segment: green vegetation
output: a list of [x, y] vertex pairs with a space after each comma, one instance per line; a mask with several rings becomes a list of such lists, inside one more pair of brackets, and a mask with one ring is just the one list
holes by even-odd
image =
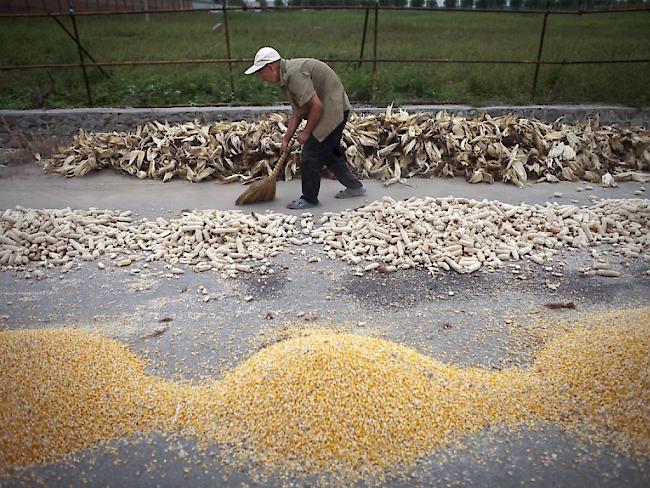
[[[536, 59], [543, 16], [531, 14], [504, 14], [382, 11], [379, 17], [378, 58], [393, 59], [532, 60]], [[373, 101], [379, 104], [417, 102], [488, 104], [495, 103], [530, 104], [535, 65], [522, 65], [391, 63], [378, 65], [375, 100], [371, 61], [358, 68], [356, 63], [332, 63], [342, 79], [353, 101]], [[242, 73], [249, 63], [234, 63], [233, 72], [236, 93], [231, 94], [227, 64], [133, 66], [105, 68], [112, 75], [108, 80], [95, 68], [87, 68], [96, 106], [132, 106], [206, 104], [266, 104], [284, 100], [280, 90]], [[222, 16], [203, 12], [176, 14], [154, 14], [147, 23], [142, 14], [107, 17], [80, 17], [76, 18], [82, 43], [97, 61], [227, 59], [224, 31], [212, 27], [224, 22]], [[228, 15], [232, 58], [252, 58], [259, 47], [272, 44], [286, 57], [318, 57], [324, 59], [356, 59], [360, 55], [364, 11], [277, 11], [273, 12], [233, 12]], [[650, 59], [650, 17], [646, 14], [612, 14], [577, 16], [549, 16], [542, 60]], [[568, 102], [619, 103], [634, 106], [650, 105], [650, 62], [611, 65], [541, 66], [535, 103]], [[78, 63], [77, 46], [52, 19], [44, 18], [0, 19], [0, 65]], [[39, 104], [37, 93], [47, 91], [49, 80], [45, 69], [0, 72], [0, 108], [30, 108]], [[43, 104], [47, 107], [71, 107], [88, 105], [81, 69], [50, 69], [55, 85]], [[373, 19], [370, 15], [364, 57], [371, 60]], [[62, 20], [71, 31], [69, 19]]]

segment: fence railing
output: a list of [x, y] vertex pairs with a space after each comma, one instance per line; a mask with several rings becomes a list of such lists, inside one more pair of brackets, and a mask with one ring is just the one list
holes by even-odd
[[[632, 8], [592, 10], [552, 10], [548, 8], [540, 10], [509, 10], [417, 7], [382, 6], [377, 3], [357, 6], [290, 6], [278, 7], [263, 5], [255, 8], [256, 10], [285, 12], [295, 10], [320, 10], [365, 11], [363, 33], [359, 58], [320, 58], [327, 63], [353, 63], [360, 67], [363, 63], [372, 63], [372, 95], [374, 101], [377, 91], [377, 65], [384, 63], [469, 64], [502, 64], [535, 65], [535, 70], [531, 91], [531, 102], [535, 101], [540, 65], [628, 64], [650, 63], [650, 58], [546, 61], [542, 59], [548, 17], [552, 15], [590, 15], [620, 13], [650, 13], [650, 6]], [[89, 107], [93, 105], [92, 94], [86, 68], [98, 68], [108, 77], [103, 67], [202, 64], [228, 64], [231, 93], [236, 91], [231, 65], [251, 63], [253, 58], [233, 58], [231, 52], [230, 31], [228, 27], [228, 12], [251, 10], [246, 4], [228, 6], [226, 2], [211, 8], [192, 8], [188, 0], [144, 0], [130, 3], [129, 8], [121, 8], [122, 0], [113, 0], [117, 10], [87, 10], [79, 12], [75, 9], [75, 3], [69, 0], [30, 0], [35, 11], [0, 13], [0, 18], [15, 17], [51, 17], [78, 46], [79, 63], [0, 65], [0, 71], [51, 69], [81, 69], [85, 83]], [[380, 58], [378, 54], [379, 24], [380, 11], [406, 11], [430, 14], [442, 12], [451, 13], [482, 13], [515, 15], [522, 14], [543, 16], [536, 59], [518, 60], [432, 58], [428, 59]], [[216, 59], [194, 59], [146, 61], [140, 60], [97, 62], [83, 46], [78, 31], [75, 18], [79, 16], [102, 16], [144, 14], [202, 12], [200, 11], [221, 12], [224, 20], [223, 28], [228, 58]], [[370, 13], [374, 15], [372, 59], [364, 56]], [[72, 32], [60, 21], [58, 17], [70, 17], [73, 28]], [[142, 5], [149, 1], [148, 9], [137, 9], [138, 5]], [[68, 10], [61, 10], [59, 5], [68, 3]], [[47, 6], [60, 8], [54, 12]], [[108, 5], [112, 0], [103, 3]]]

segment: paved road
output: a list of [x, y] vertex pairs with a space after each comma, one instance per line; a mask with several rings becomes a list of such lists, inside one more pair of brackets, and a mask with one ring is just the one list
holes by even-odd
[[[358, 278], [346, 264], [325, 259], [317, 264], [306, 260], [318, 250], [307, 246], [304, 254], [286, 252], [274, 259], [275, 274], [263, 277], [251, 276], [226, 281], [214, 274], [189, 272], [168, 279], [160, 262], [136, 275], [118, 267], [100, 271], [92, 263], [65, 274], [53, 269], [43, 281], [26, 280], [23, 273], [0, 271], [0, 326], [7, 328], [71, 326], [97, 330], [124, 343], [150, 360], [152, 373], [171, 379], [216, 377], [251, 355], [289, 325], [341, 325], [356, 333], [377, 335], [406, 345], [444, 361], [489, 368], [529, 364], [530, 343], [513, 332], [513, 326], [530, 323], [545, 303], [571, 300], [578, 306], [576, 311], [545, 312], [550, 318], [626, 305], [648, 304], [650, 280], [643, 272], [648, 267], [642, 258], [624, 264], [626, 271], [621, 278], [585, 277], [576, 270], [590, 260], [588, 253], [566, 252], [550, 265], [556, 271], [564, 260], [563, 276], [559, 278], [529, 261], [520, 262], [521, 274], [513, 275], [511, 267], [492, 273], [429, 275], [424, 271], [411, 270], [389, 275], [373, 273]], [[442, 449], [423, 462], [407, 480], [391, 480], [389, 486], [613, 486], [649, 486], [649, 463], [630, 458], [611, 449], [586, 444], [573, 435], [548, 424], [537, 430], [512, 433], [492, 429], [466, 440], [465, 447]], [[135, 439], [121, 440], [75, 455], [76, 460], [31, 467], [17, 478], [0, 479], [0, 485], [93, 486], [233, 486], [265, 484], [250, 477], [248, 470], [232, 470], [222, 463], [217, 447], [199, 451], [191, 439], [169, 439], [153, 434]], [[234, 209], [234, 199], [245, 187], [234, 184], [142, 181], [107, 171], [71, 180], [41, 173], [35, 163], [0, 167], [0, 209], [15, 206], [129, 209], [145, 217], [176, 215], [181, 209]], [[615, 188], [576, 192], [584, 183], [538, 184], [519, 189], [511, 185], [470, 185], [461, 180], [411, 180], [413, 188], [398, 184], [387, 188], [374, 181], [366, 182], [369, 192], [366, 199], [340, 201], [333, 198], [339, 183], [323, 181], [321, 206], [312, 212], [338, 211], [389, 195], [396, 199], [426, 195], [497, 199], [511, 203], [556, 201], [589, 204], [588, 195], [613, 198], [632, 197], [641, 185], [630, 183]], [[300, 193], [300, 181], [279, 183], [277, 201], [245, 209], [289, 212], [283, 205]], [[151, 336], [162, 317], [173, 318], [164, 334]], [[544, 285], [549, 278], [560, 284], [556, 292]], [[208, 290], [209, 301], [196, 291], [200, 285]]]

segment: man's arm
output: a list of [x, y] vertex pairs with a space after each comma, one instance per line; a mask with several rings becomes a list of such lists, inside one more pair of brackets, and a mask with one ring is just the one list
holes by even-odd
[[292, 113], [288, 120], [287, 129], [284, 135], [283, 140], [281, 147], [281, 152], [286, 152], [289, 146], [291, 139], [295, 133], [302, 119], [299, 115], [292, 111]]
[[305, 127], [298, 135], [298, 139], [301, 144], [305, 144], [309, 138], [313, 130], [318, 124], [322, 115], [322, 103], [317, 94], [314, 94], [308, 103], [308, 108], [307, 123]]

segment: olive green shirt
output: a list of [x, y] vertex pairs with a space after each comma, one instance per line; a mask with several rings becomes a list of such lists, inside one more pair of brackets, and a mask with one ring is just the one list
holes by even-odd
[[280, 84], [292, 107], [293, 113], [303, 118], [307, 118], [309, 100], [316, 94], [322, 102], [322, 113], [321, 118], [311, 134], [321, 143], [344, 119], [344, 112], [351, 109], [349, 99], [339, 78], [332, 68], [320, 60], [309, 58], [297, 58], [295, 59], [281, 60], [281, 67]]

